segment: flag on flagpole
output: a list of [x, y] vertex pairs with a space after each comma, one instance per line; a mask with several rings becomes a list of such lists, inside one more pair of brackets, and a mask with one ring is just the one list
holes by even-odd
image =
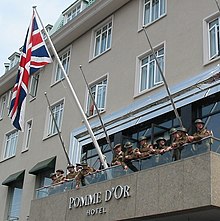
[[16, 82], [13, 89], [12, 98], [9, 113], [9, 115], [15, 128], [23, 131], [24, 121], [25, 106], [28, 89], [28, 84], [31, 73], [32, 74], [39, 70], [42, 67], [52, 62], [52, 60], [49, 53], [38, 26], [36, 18], [35, 12], [33, 9], [33, 14], [30, 26], [29, 26], [22, 51], [21, 53], [20, 60], [17, 77]]

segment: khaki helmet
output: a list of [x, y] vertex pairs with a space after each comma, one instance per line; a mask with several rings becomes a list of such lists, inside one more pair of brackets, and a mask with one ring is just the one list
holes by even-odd
[[119, 142], [118, 144], [116, 144], [113, 148], [114, 150], [122, 146], [121, 145]]
[[67, 166], [67, 169], [72, 168], [74, 168], [74, 165], [70, 164]]
[[146, 136], [142, 136], [137, 140], [140, 142], [144, 140], [147, 140], [147, 137]]
[[183, 127], [179, 127], [178, 129], [177, 127], [177, 131], [181, 131], [182, 132], [187, 133], [187, 129]]
[[159, 137], [156, 141], [156, 143], [158, 143], [162, 140], [164, 140], [166, 143], [166, 139], [163, 137]]
[[171, 128], [169, 132], [170, 134], [171, 135], [177, 132], [177, 129], [175, 128]]
[[127, 149], [131, 147], [132, 147], [132, 143], [129, 141], [125, 143], [124, 148]]
[[196, 119], [194, 123], [197, 124], [197, 123], [206, 124], [200, 119]]
[[51, 173], [50, 176], [51, 179], [52, 177], [56, 176], [56, 173]]

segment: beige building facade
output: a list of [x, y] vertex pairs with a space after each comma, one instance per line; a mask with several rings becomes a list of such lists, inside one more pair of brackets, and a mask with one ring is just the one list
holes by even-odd
[[[149, 37], [184, 126], [190, 135], [195, 132], [194, 121], [200, 117], [216, 138], [220, 137], [219, 127], [220, 121], [219, 75], [220, 41], [219, 29], [220, 15], [215, 1], [199, 0], [190, 1], [168, 0], [97, 0], [95, 1], [77, 1], [67, 8], [50, 31], [51, 38], [95, 135], [108, 163], [112, 160], [112, 151], [106, 140], [92, 100], [89, 94], [81, 72], [83, 70], [110, 138], [111, 146], [128, 141], [132, 142], [134, 147], [138, 147], [138, 138], [144, 135], [152, 144], [161, 135], [170, 142], [169, 128], [181, 126], [175, 114], [145, 34], [144, 27]], [[8, 65], [5, 73], [0, 79], [0, 171], [0, 197], [2, 201], [0, 212], [0, 220], [75, 220], [75, 216], [79, 220], [170, 220], [174, 219], [187, 220], [186, 214], [192, 214], [192, 220], [218, 220], [219, 214], [219, 189], [217, 184], [220, 177], [218, 170], [218, 139], [215, 139], [216, 145], [214, 150], [175, 162], [170, 161], [162, 166], [139, 171], [122, 177], [84, 187], [79, 190], [73, 190], [36, 200], [36, 190], [51, 183], [49, 175], [57, 169], [65, 170], [68, 164], [45, 98], [46, 92], [59, 127], [70, 159], [73, 164], [83, 161], [98, 168], [97, 160], [98, 156], [67, 83], [54, 56], [48, 41], [45, 40], [54, 61], [30, 77], [25, 114], [25, 125], [24, 132], [17, 131], [11, 124], [8, 115], [12, 91], [16, 77], [18, 65], [16, 53], [9, 57], [12, 65]], [[69, 209], [69, 203], [72, 198], [98, 193], [97, 197], [106, 197], [104, 192], [114, 187], [125, 191], [120, 199], [113, 198], [107, 202], [101, 198], [98, 206], [89, 206], [89, 209], [105, 208], [107, 213], [88, 216], [86, 207]], [[173, 214], [173, 218], [165, 218]], [[160, 186], [164, 183], [164, 189]], [[211, 217], [212, 211], [215, 216]]]

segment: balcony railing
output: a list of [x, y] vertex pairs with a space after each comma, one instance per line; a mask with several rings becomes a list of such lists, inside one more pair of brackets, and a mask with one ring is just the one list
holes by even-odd
[[[131, 161], [128, 165], [128, 170], [124, 170], [121, 166], [113, 166], [86, 176], [85, 179], [85, 185], [89, 185], [100, 182], [113, 179], [119, 177], [139, 171], [148, 169], [165, 164], [173, 162], [173, 150], [170, 151], [163, 154], [158, 154], [150, 156], [144, 159], [140, 159]], [[207, 137], [198, 142], [188, 143], [182, 146], [180, 152], [181, 152], [180, 159], [184, 159], [190, 157], [197, 156], [197, 155], [212, 151], [220, 154], [220, 139], [212, 137]], [[59, 193], [64, 192], [71, 189], [75, 189], [76, 183], [75, 179], [71, 180], [73, 181], [69, 181], [62, 184], [48, 186], [40, 188], [36, 190], [36, 198], [41, 198], [46, 197], [50, 195]]]

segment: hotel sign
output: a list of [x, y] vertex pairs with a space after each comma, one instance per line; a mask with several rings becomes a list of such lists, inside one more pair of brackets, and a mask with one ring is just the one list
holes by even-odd
[[[106, 203], [112, 200], [113, 199], [119, 200], [125, 198], [130, 197], [130, 187], [127, 185], [123, 186], [119, 185], [117, 186], [107, 190], [103, 192], [98, 192], [91, 194], [83, 196], [71, 197], [69, 199], [69, 209], [71, 209], [75, 208], [75, 209], [83, 207], [87, 207], [93, 205], [98, 205], [104, 202], [106, 202]], [[105, 207], [98, 207], [94, 209], [88, 209], [86, 213], [88, 217], [89, 216], [92, 216], [98, 214], [104, 214], [107, 212]]]

